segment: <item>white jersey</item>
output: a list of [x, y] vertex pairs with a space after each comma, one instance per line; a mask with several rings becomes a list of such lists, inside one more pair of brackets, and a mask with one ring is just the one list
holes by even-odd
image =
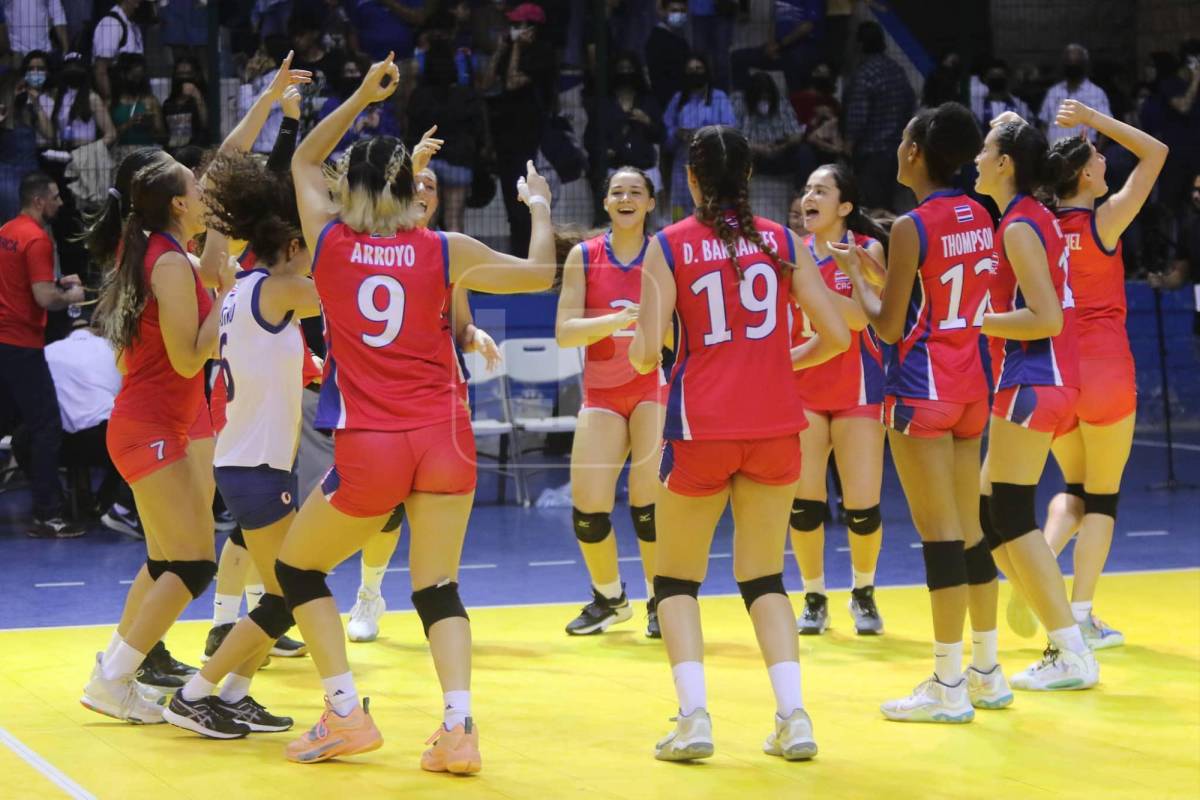
[[301, 424], [303, 337], [299, 324], [290, 312], [280, 325], [273, 325], [264, 320], [258, 305], [263, 281], [270, 275], [264, 268], [238, 273], [236, 283], [223, 302], [220, 321], [220, 379], [225, 380], [227, 389], [226, 424], [218, 436], [214, 460], [214, 467], [234, 466], [249, 467], [264, 465], [291, 472], [296, 454]]

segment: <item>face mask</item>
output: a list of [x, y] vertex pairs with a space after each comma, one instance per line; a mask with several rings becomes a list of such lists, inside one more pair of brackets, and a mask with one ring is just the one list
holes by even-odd
[[832, 94], [834, 83], [832, 77], [820, 76], [812, 78], [813, 88], [817, 91], [824, 94]]
[[521, 35], [522, 31], [520, 28], [512, 27], [510, 30], [510, 39], [514, 42], [518, 41]]
[[1006, 93], [1007, 89], [1007, 78], [1003, 76], [992, 76], [987, 79], [986, 84], [989, 90], [994, 93], [1001, 94]]
[[759, 101], [756, 105], [757, 115], [766, 117], [770, 112], [770, 103], [766, 101]]
[[63, 82], [65, 86], [75, 89], [79, 89], [83, 87], [86, 81], [86, 73], [76, 70], [70, 70], [63, 73]]
[[1064, 75], [1068, 81], [1077, 82], [1083, 78], [1085, 73], [1084, 65], [1081, 63], [1069, 63], [1064, 65], [1063, 70]]
[[47, 73], [43, 70], [29, 70], [25, 76], [25, 81], [30, 88], [39, 89], [45, 85], [47, 78]]
[[677, 30], [685, 26], [687, 21], [687, 16], [686, 12], [672, 12], [667, 15], [667, 23], [669, 27]]
[[705, 75], [700, 73], [687, 73], [685, 76], [685, 86], [690, 90], [696, 90], [704, 88], [707, 84], [707, 80]]

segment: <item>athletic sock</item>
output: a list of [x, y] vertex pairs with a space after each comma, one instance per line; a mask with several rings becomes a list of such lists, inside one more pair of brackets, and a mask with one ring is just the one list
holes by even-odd
[[353, 678], [352, 673], [348, 672], [322, 680], [326, 696], [335, 713], [342, 717], [348, 716], [358, 706], [358, 697]]
[[654, 594], [653, 579], [646, 579], [645, 583], [647, 594], [647, 600], [651, 600], [654, 598]]
[[798, 661], [784, 661], [769, 666], [767, 670], [775, 697], [777, 706], [776, 713], [780, 719], [785, 719], [798, 709], [803, 708], [801, 682], [801, 667]]
[[993, 629], [989, 631], [978, 631], [972, 630], [972, 666], [978, 671], [987, 673], [997, 664], [998, 630]]
[[235, 673], [230, 673], [226, 678], [219, 693], [220, 699], [227, 703], [236, 703], [240, 701], [248, 695], [251, 682], [251, 678], [242, 676]]
[[180, 690], [183, 700], [190, 702], [194, 702], [210, 695], [211, 695], [216, 685], [205, 678], [198, 672], [191, 676], [186, 684]]
[[382, 582], [388, 567], [386, 563], [379, 566], [370, 566], [363, 561], [361, 565], [361, 587], [369, 590], [380, 595]]
[[692, 661], [678, 663], [672, 667], [672, 671], [679, 704], [680, 713], [684, 716], [689, 716], [698, 708], [706, 708], [706, 692], [703, 662]]
[[1092, 612], [1093, 604], [1090, 600], [1086, 602], [1071, 602], [1071, 609], [1073, 617], [1077, 624], [1083, 624], [1089, 621]]
[[593, 583], [595, 590], [604, 597], [609, 600], [615, 601], [620, 598], [623, 593], [623, 588], [619, 579], [610, 583], [601, 584]]
[[452, 690], [444, 693], [444, 726], [446, 730], [451, 730], [458, 725], [465, 724], [465, 720], [470, 714], [470, 698], [471, 694], [469, 690]]
[[811, 579], [805, 578], [803, 582], [804, 586], [804, 590], [806, 594], [813, 593], [822, 595], [826, 595], [826, 589], [824, 575]]
[[1089, 650], [1078, 624], [1074, 624], [1068, 627], [1048, 632], [1048, 636], [1055, 647], [1061, 651], [1064, 650], [1079, 654], [1085, 653]]
[[939, 681], [948, 686], [956, 686], [962, 679], [962, 668], [963, 642], [945, 643], [935, 641], [934, 645], [935, 667], [935, 674]]
[[122, 642], [120, 634], [115, 629], [108, 646], [104, 652], [102, 659], [102, 663], [109, 661], [115, 653], [118, 645]]
[[865, 572], [861, 572], [857, 570], [853, 570], [854, 589], [861, 589], [874, 585], [875, 577], [875, 570]]
[[101, 669], [103, 677], [107, 680], [117, 680], [132, 676], [145, 658], [145, 654], [136, 650], [122, 640], [117, 643], [111, 657], [106, 657], [102, 660]]
[[214, 595], [213, 610], [213, 626], [218, 626], [237, 622], [240, 605], [241, 595], [228, 595], [219, 593]]
[[247, 615], [257, 607], [265, 591], [265, 586], [262, 584], [247, 584], [245, 590]]

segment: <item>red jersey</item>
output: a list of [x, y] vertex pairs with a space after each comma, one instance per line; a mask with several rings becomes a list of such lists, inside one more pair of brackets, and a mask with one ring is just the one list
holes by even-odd
[[456, 388], [459, 372], [449, 320], [444, 314], [450, 292], [448, 242], [444, 234], [426, 229], [401, 230], [388, 237], [359, 233], [335, 218], [322, 230], [313, 254], [313, 272], [324, 315], [327, 348], [321, 395], [314, 424], [319, 429], [406, 431], [444, 423], [463, 413]]
[[1103, 245], [1097, 232], [1094, 210], [1080, 208], [1057, 209], [1056, 214], [1070, 253], [1070, 286], [1075, 302], [1080, 358], [1132, 358], [1126, 327], [1126, 300], [1121, 240], [1110, 250]]
[[1032, 227], [1044, 246], [1054, 288], [1063, 308], [1063, 326], [1059, 334], [1049, 338], [1027, 341], [992, 338], [990, 344], [992, 366], [997, 390], [1021, 385], [1079, 387], [1078, 358], [1078, 344], [1073, 297], [1068, 275], [1069, 267], [1069, 251], [1057, 219], [1045, 206], [1030, 196], [1017, 194], [1005, 211], [997, 231], [995, 256], [997, 268], [991, 287], [991, 307], [998, 314], [1026, 307], [1026, 303], [1004, 248], [1004, 235], [1010, 225], [1022, 222]]
[[[795, 382], [804, 407], [822, 411], [832, 411], [879, 403], [883, 400], [883, 374], [881, 349], [873, 331], [868, 327], [865, 331], [851, 331], [851, 344], [847, 351], [817, 366], [795, 372]], [[836, 293], [850, 298], [853, 289], [851, 279], [840, 270], [832, 256], [819, 257], [815, 249], [814, 236], [808, 235], [804, 241], [818, 267], [827, 286]], [[810, 322], [799, 305], [794, 301], [789, 309], [793, 347], [803, 345], [815, 335]], [[848, 231], [842, 242], [852, 241], [865, 248], [876, 241], [870, 237]]]
[[[640, 303], [642, 263], [649, 238], [639, 253], [629, 264], [621, 264], [613, 253], [610, 232], [580, 243], [586, 287], [584, 314], [588, 318], [607, 315]], [[633, 369], [627, 354], [637, 325], [633, 324], [586, 347], [583, 377], [585, 389], [617, 389], [633, 394], [649, 392], [659, 385], [659, 375], [657, 371], [642, 375]]]
[[45, 343], [46, 310], [37, 304], [31, 288], [34, 283], [55, 281], [54, 247], [49, 233], [34, 219], [26, 214], [20, 214], [0, 227], [0, 343], [27, 348], [43, 348]]
[[[120, 391], [115, 400], [112, 416], [161, 424], [165, 427], [187, 431], [196, 419], [205, 400], [203, 370], [190, 377], [185, 377], [176, 372], [168, 358], [159, 322], [159, 309], [157, 301], [149, 289], [154, 268], [160, 257], [169, 252], [176, 252], [187, 258], [185, 249], [169, 234], [154, 231], [150, 236], [143, 263], [148, 297], [138, 323], [138, 330], [134, 341], [124, 352], [126, 371]], [[202, 324], [212, 308], [212, 300], [193, 269], [198, 315], [198, 324]]]
[[885, 391], [886, 395], [958, 403], [970, 403], [987, 397], [989, 389], [979, 350], [979, 339], [990, 284], [995, 269], [993, 260], [994, 232], [990, 216], [982, 206], [958, 190], [939, 190], [928, 195], [907, 217], [915, 224], [919, 241], [917, 276], [910, 297], [901, 338], [888, 352]]
[[[785, 272], [749, 241], [738, 239], [737, 254], [743, 277], [740, 281], [723, 243], [709, 228], [690, 216], [656, 234], [676, 284], [675, 316], [678, 350], [670, 380], [664, 440], [717, 440], [762, 439], [799, 433], [807, 424], [793, 378], [788, 320], [790, 285]], [[794, 246], [786, 228], [758, 216], [754, 222], [766, 244], [788, 260], [795, 261]], [[728, 223], [736, 228], [736, 221], [731, 217]]]

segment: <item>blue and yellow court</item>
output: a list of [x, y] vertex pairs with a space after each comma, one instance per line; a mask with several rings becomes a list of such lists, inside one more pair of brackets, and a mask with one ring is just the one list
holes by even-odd
[[[930, 671], [930, 624], [916, 537], [889, 468], [884, 492], [885, 536], [877, 598], [887, 626], [882, 638], [855, 637], [846, 610], [849, 569], [843, 530], [831, 525], [827, 548], [833, 627], [825, 636], [800, 638], [805, 703], [814, 721], [820, 753], [814, 762], [790, 764], [760, 753], [775, 708], [768, 681], [730, 571], [728, 520], [718, 532], [702, 601], [707, 647], [708, 687], [717, 751], [711, 761], [689, 766], [656, 762], [651, 753], [676, 709], [663, 645], [642, 636], [641, 601], [634, 620], [597, 637], [568, 638], [561, 629], [587, 598], [586, 576], [570, 533], [570, 511], [481, 506], [472, 521], [461, 579], [475, 634], [474, 707], [481, 733], [484, 772], [468, 779], [422, 773], [417, 762], [425, 740], [440, 722], [440, 695], [420, 626], [409, 605], [403, 546], [383, 587], [392, 607], [377, 643], [349, 645], [352, 666], [386, 740], [382, 750], [344, 761], [300, 767], [282, 759], [289, 732], [229, 742], [205, 740], [166, 725], [135, 727], [96, 715], [78, 704], [94, 653], [107, 644], [128, 582], [145, 553], [136, 542], [99, 530], [77, 541], [34, 541], [0, 521], [5, 556], [0, 593], [6, 610], [0, 635], [0, 798], [288, 797], [539, 798], [945, 798], [1048, 797], [1165, 798], [1200, 796], [1200, 537], [1195, 494], [1148, 491], [1140, 486], [1156, 473], [1162, 449], [1135, 446], [1110, 564], [1097, 598], [1098, 613], [1125, 634], [1127, 646], [1101, 652], [1101, 685], [1090, 692], [1019, 694], [1010, 710], [982, 712], [964, 727], [889, 723], [878, 714], [878, 703], [907, 693]], [[257, 677], [252, 694], [273, 710], [310, 726], [320, 713], [321, 689], [310, 659], [276, 659]], [[211, 595], [196, 602], [166, 639], [175, 656], [196, 664], [209, 626]], [[1040, 657], [1043, 639], [1017, 639], [1003, 623], [1006, 586], [1001, 593], [1001, 662], [1010, 675]], [[614, 512], [630, 595], [644, 596], [625, 505]], [[352, 604], [359, 571], [353, 561], [339, 567], [330, 582], [344, 611]], [[1181, 474], [1200, 475], [1200, 445], [1182, 451]], [[785, 578], [797, 606], [799, 579], [790, 556]], [[0, 515], [14, 504], [0, 499]], [[1070, 571], [1070, 548], [1061, 561]]]

